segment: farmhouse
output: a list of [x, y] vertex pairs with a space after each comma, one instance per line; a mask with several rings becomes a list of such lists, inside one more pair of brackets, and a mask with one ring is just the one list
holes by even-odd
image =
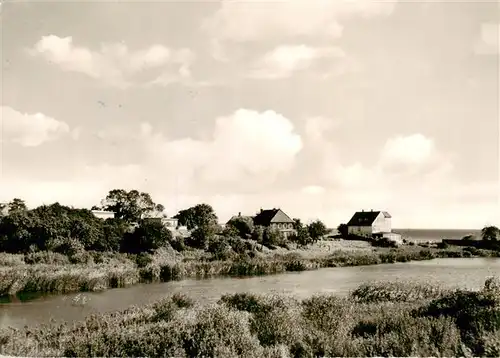
[[388, 212], [382, 211], [366, 211], [356, 212], [351, 219], [347, 224], [348, 228], [348, 234], [351, 235], [370, 236], [379, 235], [392, 232], [391, 220], [391, 216]]
[[[238, 217], [252, 218], [254, 225], [257, 225], [271, 228], [276, 229], [283, 234], [285, 238], [289, 237], [291, 235], [296, 233], [293, 226], [294, 222], [288, 215], [278, 208], [265, 210], [261, 209], [256, 215], [252, 217], [248, 216], [241, 216], [241, 213], [239, 213]], [[232, 216], [231, 220], [237, 217], [236, 216]]]

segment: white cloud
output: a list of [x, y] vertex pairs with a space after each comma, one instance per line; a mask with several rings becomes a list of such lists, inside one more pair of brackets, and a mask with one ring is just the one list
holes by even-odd
[[487, 55], [497, 55], [499, 52], [499, 46], [500, 38], [499, 40], [500, 27], [500, 23], [486, 23], [481, 25], [481, 33], [480, 38], [475, 45], [474, 50], [476, 54]]
[[291, 76], [294, 72], [309, 69], [321, 59], [329, 59], [333, 58], [344, 57], [345, 53], [339, 48], [333, 47], [314, 47], [303, 45], [282, 45], [263, 55], [256, 63], [253, 70], [248, 77], [272, 79], [283, 78]]
[[22, 146], [32, 147], [38, 146], [46, 142], [54, 140], [69, 133], [70, 131], [69, 125], [41, 113], [29, 114], [19, 112], [12, 108], [7, 106], [1, 106], [1, 129], [0, 138], [2, 143], [16, 143]]
[[147, 70], [154, 69], [166, 71], [169, 66], [178, 67], [177, 71], [186, 74], [194, 59], [194, 55], [190, 49], [173, 50], [157, 43], [148, 48], [135, 51], [130, 51], [128, 47], [122, 43], [102, 44], [99, 50], [95, 51], [82, 46], [75, 45], [71, 36], [62, 38], [55, 35], [43, 36], [29, 51], [30, 55], [43, 57], [47, 61], [59, 66], [65, 71], [82, 73], [93, 78], [98, 79], [115, 86], [124, 87], [130, 85], [131, 77]]
[[[342, 35], [342, 27], [340, 23], [343, 19], [357, 15], [366, 17], [390, 14], [395, 6], [396, 1], [386, 2], [367, 0], [342, 0], [338, 1], [324, 0], [299, 0], [264, 2], [257, 0], [249, 1], [227, 1], [221, 2], [220, 7], [212, 16], [206, 19], [202, 25], [202, 29], [210, 34], [214, 38], [221, 41], [235, 41], [239, 42], [248, 41], [280, 41], [285, 38], [295, 38], [299, 36], [309, 36], [316, 39], [323, 38], [328, 39], [337, 38]], [[220, 52], [220, 48], [215, 46], [216, 54]]]
[[240, 180], [247, 176], [253, 180], [263, 180], [271, 183], [279, 173], [290, 170], [293, 165], [295, 156], [302, 148], [301, 137], [293, 132], [293, 124], [285, 117], [273, 111], [258, 112], [241, 108], [230, 116], [218, 118], [216, 122], [212, 147], [212, 154], [205, 172], [207, 180], [220, 181]]
[[[291, 120], [273, 111], [260, 112], [246, 109], [241, 109], [215, 120], [213, 133], [209, 139], [201, 140], [191, 138], [169, 139], [149, 123], [140, 123], [134, 128], [120, 127], [101, 131], [100, 138], [114, 147], [135, 151], [140, 151], [144, 160], [137, 164], [119, 165], [108, 163], [77, 166], [75, 170], [68, 170], [68, 177], [55, 181], [38, 181], [34, 178], [19, 180], [4, 175], [0, 180], [0, 199], [7, 200], [15, 196], [26, 198], [31, 206], [56, 201], [70, 205], [89, 207], [97, 202], [112, 188], [138, 189], [151, 193], [154, 199], [164, 204], [171, 215], [180, 209], [202, 202], [212, 204], [223, 222], [236, 212], [252, 214], [260, 208], [281, 207], [292, 217], [299, 217], [305, 222], [319, 218], [331, 226], [347, 221], [354, 211], [362, 209], [387, 210], [393, 214], [394, 227], [451, 227], [478, 228], [487, 223], [495, 223], [498, 217], [498, 183], [479, 182], [463, 183], [451, 170], [450, 159], [440, 151], [439, 145], [421, 133], [388, 138], [380, 150], [378, 160], [368, 163], [355, 162], [347, 163], [338, 154], [334, 136], [325, 134], [328, 129], [334, 134], [336, 123], [327, 118], [315, 117], [306, 123], [304, 138], [297, 134]], [[312, 153], [305, 168], [297, 159], [298, 154]], [[291, 186], [289, 180], [293, 175], [300, 180]], [[400, 163], [399, 171], [394, 171], [392, 163]]]
[[388, 140], [385, 145], [382, 151], [382, 161], [391, 164], [405, 164], [418, 165], [423, 163], [429, 159], [435, 149], [433, 141], [431, 139], [427, 138], [421, 134], [416, 134], [408, 136], [399, 136]]
[[124, 129], [103, 130], [100, 134], [101, 139], [115, 142], [120, 141], [130, 143], [129, 137], [138, 138], [136, 133], [141, 132], [140, 145], [146, 148], [145, 171], [152, 178], [158, 177], [162, 182], [165, 178], [162, 174], [156, 175], [152, 173], [174, 170], [169, 180], [174, 180], [182, 189], [190, 190], [195, 183], [203, 182], [204, 188], [211, 188], [222, 193], [226, 193], [237, 188], [245, 190], [252, 190], [273, 182], [277, 176], [291, 169], [294, 164], [295, 157], [302, 148], [302, 138], [295, 132], [291, 121], [280, 114], [273, 111], [258, 112], [246, 109], [240, 109], [229, 115], [217, 118], [211, 140], [196, 140], [189, 138], [167, 140], [162, 133], [155, 132], [148, 123], [141, 124], [140, 130], [127, 133]]

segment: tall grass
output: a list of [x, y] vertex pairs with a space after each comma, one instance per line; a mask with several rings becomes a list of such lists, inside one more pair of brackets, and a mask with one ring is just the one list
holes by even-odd
[[157, 250], [154, 255], [144, 254], [136, 256], [111, 253], [83, 252], [79, 260], [86, 263], [69, 264], [64, 256], [48, 252], [42, 252], [25, 256], [0, 254], [0, 263], [7, 263], [0, 266], [0, 296], [15, 295], [19, 293], [63, 293], [83, 291], [96, 291], [111, 288], [123, 287], [141, 282], [164, 282], [192, 278], [201, 279], [220, 276], [256, 276], [310, 270], [331, 267], [370, 265], [432, 259], [439, 257], [469, 257], [473, 256], [469, 250], [455, 249], [424, 249], [410, 246], [396, 249], [377, 249], [373, 251], [353, 251], [337, 250], [329, 253], [311, 257], [297, 252], [274, 254], [252, 257], [242, 255], [231, 260], [219, 261], [211, 261], [205, 252], [192, 251], [183, 255], [170, 248]]
[[357, 357], [378, 356], [498, 356], [500, 352], [499, 336], [500, 328], [500, 290], [490, 283], [481, 291], [440, 291], [438, 287], [430, 291], [407, 284], [398, 287], [399, 292], [425, 292], [416, 296], [423, 300], [410, 302], [402, 296], [392, 298], [390, 303], [382, 302], [371, 294], [363, 296], [360, 292], [386, 291], [393, 292], [395, 287], [378, 285], [367, 290], [356, 290], [352, 297], [343, 298], [330, 295], [318, 295], [302, 300], [287, 296], [275, 295], [236, 294], [222, 296], [218, 303], [204, 306], [195, 303], [185, 296], [176, 295], [144, 307], [133, 307], [125, 311], [91, 317], [77, 324], [49, 325], [18, 330], [4, 329], [0, 331], [1, 354], [28, 356], [166, 356], [185, 357], [290, 357], [347, 356]]

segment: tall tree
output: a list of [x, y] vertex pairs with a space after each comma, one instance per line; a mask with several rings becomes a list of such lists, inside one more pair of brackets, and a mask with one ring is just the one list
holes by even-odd
[[115, 217], [121, 219], [131, 222], [138, 222], [143, 214], [146, 214], [156, 212], [162, 212], [164, 209], [163, 205], [155, 203], [149, 194], [135, 190], [127, 191], [123, 189], [115, 189], [110, 191], [106, 197], [102, 202], [101, 209], [115, 212]]
[[500, 230], [498, 227], [494, 226], [485, 226], [481, 231], [481, 236], [483, 240], [488, 241], [497, 241], [499, 236], [500, 236]]
[[308, 232], [312, 239], [316, 241], [328, 233], [328, 230], [324, 223], [319, 220], [316, 220], [308, 225]]
[[22, 213], [27, 211], [27, 207], [25, 203], [22, 199], [16, 198], [15, 197], [12, 201], [7, 204], [8, 212], [8, 214]]
[[210, 205], [203, 203], [180, 211], [173, 217], [178, 219], [180, 225], [185, 226], [190, 230], [201, 227], [205, 227], [209, 226], [216, 225], [218, 221], [218, 218], [213, 209]]

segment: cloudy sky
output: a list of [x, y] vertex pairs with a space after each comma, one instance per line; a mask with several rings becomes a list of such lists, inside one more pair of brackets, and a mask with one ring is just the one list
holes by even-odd
[[249, 215], [262, 208], [280, 207], [291, 216], [308, 220], [319, 218], [331, 226], [347, 221], [356, 209], [389, 210], [396, 228], [478, 228], [485, 224], [500, 224], [499, 197], [499, 124], [498, 4], [491, 2], [464, 2], [339, 0], [241, 1], [211, 2], [202, 0], [169, 2], [4, 2], [1, 8], [2, 36], [0, 183], [0, 201], [21, 197], [31, 206], [54, 202], [90, 208], [114, 188], [137, 189], [151, 193], [154, 200], [164, 204], [169, 215], [201, 201], [213, 205], [222, 221], [238, 211]]

